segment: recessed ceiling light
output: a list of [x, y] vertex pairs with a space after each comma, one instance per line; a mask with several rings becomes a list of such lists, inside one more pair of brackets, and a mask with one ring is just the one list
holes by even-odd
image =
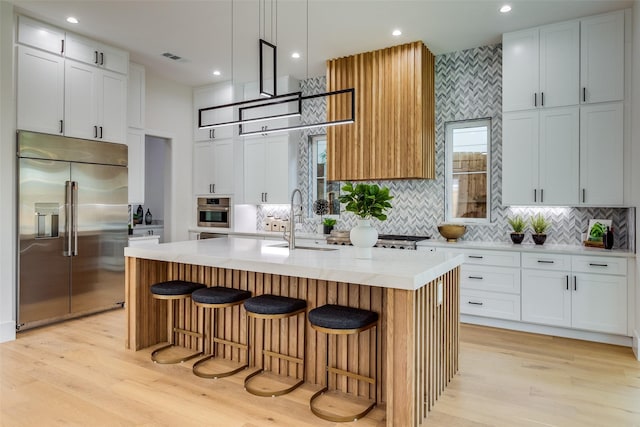
[[503, 13], [507, 13], [511, 11], [511, 6], [509, 5], [504, 5], [500, 8], [500, 12]]
[[402, 34], [401, 30], [397, 29], [392, 32], [393, 37], [394, 36], [400, 36]]
[[293, 52], [291, 55], [292, 58], [296, 59], [300, 58], [300, 54], [297, 52]]
[[213, 75], [218, 76], [222, 75], [220, 74], [222, 73], [218, 70], [214, 70], [213, 73]]
[[68, 17], [67, 17], [66, 21], [69, 23], [76, 24], [78, 24], [78, 19], [72, 16]]

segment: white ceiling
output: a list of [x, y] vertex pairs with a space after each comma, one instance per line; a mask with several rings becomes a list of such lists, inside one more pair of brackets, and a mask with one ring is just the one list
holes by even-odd
[[[12, 0], [17, 11], [70, 30], [128, 50], [132, 61], [140, 63], [161, 76], [191, 86], [197, 86], [229, 79], [239, 82], [258, 80], [258, 34], [278, 46], [278, 75], [290, 74], [299, 78], [323, 75], [325, 71], [325, 60], [418, 40], [422, 40], [435, 55], [499, 42], [504, 32], [630, 7], [634, 0], [331, 0], [232, 0], [121, 0], [117, 1], [99, 0]], [[163, 52], [170, 52], [185, 58], [177, 63], [161, 56]], [[497, 9], [505, 3], [512, 5], [513, 9], [509, 14], [500, 14]], [[80, 24], [70, 25], [64, 20], [71, 15], [77, 17]], [[391, 37], [391, 30], [400, 28], [403, 33], [400, 37]], [[290, 56], [293, 51], [300, 51], [301, 59], [293, 60]], [[222, 75], [218, 77], [211, 75], [214, 69], [222, 70]]]

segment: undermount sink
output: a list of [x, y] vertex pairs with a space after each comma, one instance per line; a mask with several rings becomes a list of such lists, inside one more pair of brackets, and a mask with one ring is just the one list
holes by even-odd
[[[334, 251], [339, 249], [337, 248], [317, 247], [311, 246], [295, 246], [295, 249], [309, 250], [322, 251]], [[284, 248], [288, 248], [288, 243], [282, 243], [284, 244], [270, 245], [270, 247]]]

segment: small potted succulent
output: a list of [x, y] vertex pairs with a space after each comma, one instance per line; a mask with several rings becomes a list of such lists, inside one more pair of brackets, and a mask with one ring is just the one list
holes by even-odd
[[544, 218], [542, 214], [538, 214], [530, 219], [530, 224], [533, 231], [532, 237], [536, 245], [540, 245], [544, 244], [547, 236], [546, 231], [552, 224]]
[[514, 244], [521, 244], [524, 238], [524, 231], [526, 227], [526, 223], [522, 216], [516, 215], [517, 216], [507, 218], [507, 222], [511, 227], [513, 231], [510, 234], [511, 239]]
[[333, 218], [324, 218], [323, 221], [323, 228], [324, 234], [330, 234], [337, 221]]
[[314, 200], [312, 208], [315, 214], [320, 216], [320, 222], [317, 232], [321, 235], [324, 231], [324, 227], [323, 216], [329, 213], [329, 202], [324, 199], [319, 199], [315, 201]]

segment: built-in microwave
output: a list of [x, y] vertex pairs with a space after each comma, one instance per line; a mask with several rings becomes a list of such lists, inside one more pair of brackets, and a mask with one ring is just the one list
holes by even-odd
[[200, 227], [209, 227], [230, 228], [231, 224], [231, 217], [230, 198], [197, 198], [197, 225]]

